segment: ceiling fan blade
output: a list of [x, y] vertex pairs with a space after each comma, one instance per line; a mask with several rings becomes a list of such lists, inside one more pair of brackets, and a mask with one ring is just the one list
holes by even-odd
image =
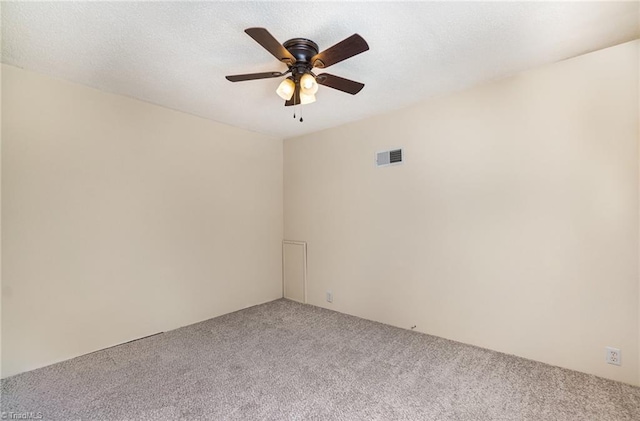
[[244, 31], [264, 48], [280, 61], [290, 65], [295, 63], [296, 61], [294, 56], [264, 28], [256, 27], [247, 29]]
[[316, 79], [317, 83], [335, 89], [354, 95], [361, 91], [365, 85], [361, 83], [330, 74], [324, 73], [317, 76]]
[[314, 56], [311, 61], [314, 67], [325, 68], [344, 60], [366, 51], [370, 49], [365, 40], [359, 34], [354, 34], [346, 39], [323, 51]]
[[271, 78], [279, 77], [284, 75], [284, 73], [278, 72], [265, 72], [261, 73], [245, 74], [238, 75], [234, 75], [226, 76], [226, 79], [232, 82], [235, 82], [251, 80]]
[[285, 101], [285, 106], [289, 106], [298, 105], [300, 104], [300, 89], [298, 84], [296, 84], [294, 94], [290, 100]]

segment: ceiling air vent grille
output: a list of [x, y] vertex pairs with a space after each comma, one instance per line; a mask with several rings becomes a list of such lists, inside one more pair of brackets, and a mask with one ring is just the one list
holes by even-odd
[[384, 151], [376, 153], [376, 166], [380, 167], [385, 166], [401, 164], [403, 161], [403, 153], [402, 149], [394, 149], [392, 150]]

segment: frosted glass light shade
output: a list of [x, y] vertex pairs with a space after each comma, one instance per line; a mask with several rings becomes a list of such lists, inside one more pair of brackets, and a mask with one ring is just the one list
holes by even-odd
[[295, 91], [295, 84], [293, 80], [288, 77], [281, 82], [276, 91], [276, 92], [282, 99], [287, 100], [291, 99]]
[[314, 77], [310, 73], [305, 73], [300, 80], [301, 92], [307, 95], [315, 95], [318, 90], [318, 85]]
[[314, 94], [309, 95], [302, 92], [300, 94], [300, 104], [303, 105], [310, 104], [316, 101], [316, 98]]

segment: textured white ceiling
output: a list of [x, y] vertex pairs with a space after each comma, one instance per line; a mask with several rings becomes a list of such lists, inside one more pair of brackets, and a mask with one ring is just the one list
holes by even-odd
[[[166, 2], [106, 3], [84, 2], [38, 3], [2, 3], [2, 62], [111, 92], [125, 95], [254, 131], [285, 137], [308, 133], [407, 106], [434, 96], [457, 90], [543, 64], [560, 60], [640, 37], [638, 2], [541, 2], [476, 2], [470, 3], [448, 2]], [[303, 107], [304, 124], [292, 119], [292, 112], [275, 93], [280, 78], [234, 83], [224, 80], [225, 75], [266, 71], [281, 71], [287, 69], [243, 32], [246, 27], [265, 26], [281, 43], [296, 36], [315, 40], [322, 50], [355, 33], [362, 35], [370, 45], [370, 51], [330, 67], [327, 72], [366, 83], [364, 90], [353, 96], [321, 86], [316, 103]]]

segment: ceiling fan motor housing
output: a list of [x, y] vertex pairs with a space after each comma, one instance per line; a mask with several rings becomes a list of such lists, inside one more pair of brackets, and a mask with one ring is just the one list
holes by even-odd
[[318, 54], [319, 49], [317, 44], [309, 39], [301, 38], [294, 38], [285, 42], [283, 45], [296, 59], [296, 63], [291, 66], [290, 67], [294, 75], [301, 75], [312, 70], [313, 66], [311, 59]]

